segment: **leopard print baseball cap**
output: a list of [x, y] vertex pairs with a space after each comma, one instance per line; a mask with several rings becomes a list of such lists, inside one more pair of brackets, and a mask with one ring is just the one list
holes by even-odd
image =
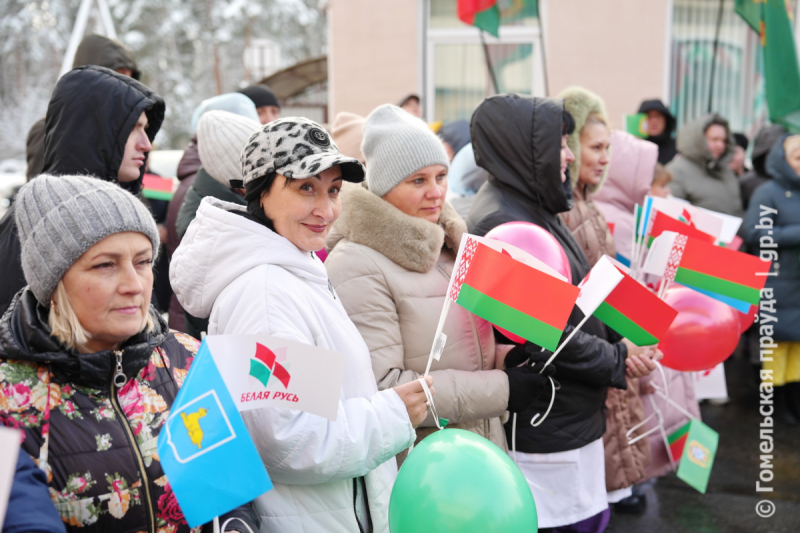
[[249, 138], [241, 154], [242, 183], [233, 183], [237, 180], [231, 180], [231, 188], [240, 188], [255, 180], [275, 172], [294, 179], [301, 179], [314, 176], [336, 165], [340, 165], [343, 179], [355, 183], [363, 182], [365, 176], [364, 167], [358, 160], [341, 154], [330, 135], [318, 124], [308, 119], [300, 117], [285, 117], [265, 125]]

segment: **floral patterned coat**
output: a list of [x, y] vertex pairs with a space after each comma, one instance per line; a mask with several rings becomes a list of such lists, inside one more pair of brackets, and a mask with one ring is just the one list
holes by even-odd
[[47, 321], [48, 310], [37, 303], [31, 292], [24, 289], [0, 321], [0, 423], [23, 431], [22, 447], [47, 474], [52, 501], [70, 531], [175, 533], [190, 531], [160, 465], [157, 449], [157, 438], [200, 343], [191, 337], [171, 331], [155, 313], [155, 331], [134, 336], [122, 345], [122, 367], [128, 382], [118, 388], [113, 382], [117, 355], [111, 351], [80, 355], [66, 349], [50, 336]]

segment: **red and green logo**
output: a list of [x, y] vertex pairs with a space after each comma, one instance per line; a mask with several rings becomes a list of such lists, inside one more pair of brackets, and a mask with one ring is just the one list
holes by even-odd
[[256, 353], [254, 358], [250, 359], [250, 370], [249, 375], [257, 379], [266, 388], [271, 377], [274, 376], [283, 384], [284, 388], [288, 388], [289, 383], [291, 376], [286, 368], [278, 362], [278, 356], [271, 350], [262, 344], [256, 343]]

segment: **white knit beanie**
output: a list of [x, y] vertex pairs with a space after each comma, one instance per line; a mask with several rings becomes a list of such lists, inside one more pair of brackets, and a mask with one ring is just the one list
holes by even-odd
[[364, 138], [362, 150], [366, 160], [367, 172], [367, 181], [369, 190], [381, 198], [405, 179], [417, 171], [430, 165], [439, 164], [449, 168], [449, 159], [442, 142], [429, 128], [424, 122], [396, 106], [386, 103], [374, 110], [367, 118], [364, 124]]
[[24, 275], [28, 285], [40, 303], [49, 307], [51, 294], [68, 269], [93, 245], [108, 236], [123, 232], [136, 232], [144, 234], [151, 242], [155, 261], [159, 246], [159, 234], [153, 217], [141, 201], [117, 185], [90, 176], [55, 176], [42, 174], [32, 180], [21, 188], [16, 198], [15, 219], [21, 246], [21, 262]]
[[218, 110], [206, 111], [199, 120], [197, 132], [197, 144], [201, 163], [206, 172], [225, 187], [230, 188], [230, 180], [241, 180], [241, 170], [240, 155], [250, 136], [261, 127], [259, 122], [230, 112]]

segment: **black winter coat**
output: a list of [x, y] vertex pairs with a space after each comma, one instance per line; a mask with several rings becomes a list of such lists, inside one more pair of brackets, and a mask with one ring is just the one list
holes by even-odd
[[[56, 85], [48, 107], [45, 132], [45, 160], [43, 172], [55, 175], [91, 175], [110, 182], [117, 182], [117, 174], [122, 162], [126, 141], [143, 111], [148, 116], [148, 137], [153, 140], [163, 121], [165, 108], [163, 100], [142, 83], [103, 67], [85, 66], [73, 70], [63, 76]], [[14, 219], [14, 204], [0, 220], [0, 288], [0, 315], [7, 309], [13, 297], [25, 284], [20, 258], [21, 250]], [[144, 166], [139, 180], [119, 185], [135, 195], [140, 192]]]
[[[570, 261], [573, 283], [577, 285], [591, 269], [579, 246], [556, 214], [572, 209], [572, 196], [569, 179], [563, 184], [560, 178], [560, 150], [563, 103], [559, 100], [507, 95], [499, 95], [485, 100], [472, 115], [471, 133], [477, 164], [489, 172], [489, 180], [477, 193], [467, 220], [470, 233], [482, 236], [498, 225], [513, 221], [531, 222], [544, 228], [558, 240]], [[601, 322], [592, 316], [555, 359], [556, 378], [561, 385], [551, 412], [540, 426], [533, 428], [529, 422], [535, 413], [545, 413], [551, 397], [540, 397], [525, 413], [519, 413], [516, 436], [516, 449], [526, 453], [551, 453], [580, 448], [602, 437], [605, 430], [605, 403], [608, 385], [624, 389], [627, 349], [622, 343], [611, 343], [606, 340], [609, 333]], [[546, 361], [552, 353], [527, 344], [534, 361]], [[584, 316], [576, 306], [563, 339]], [[511, 421], [506, 426], [507, 437], [511, 443]]]
[[781, 125], [769, 125], [761, 128], [756, 136], [751, 156], [752, 164], [752, 169], [743, 175], [740, 182], [740, 186], [743, 208], [746, 212], [749, 206], [750, 199], [757, 188], [771, 179], [766, 169], [766, 163], [767, 157], [771, 149], [778, 140], [788, 132]]
[[664, 166], [677, 156], [676, 142], [674, 136], [676, 120], [661, 100], [644, 100], [639, 108], [638, 113], [646, 113], [650, 111], [658, 111], [665, 117], [666, 123], [664, 131], [659, 135], [646, 137], [647, 140], [657, 145], [659, 150], [658, 155], [658, 162]]
[[[777, 246], [778, 260], [773, 262], [772, 271], [778, 275], [767, 277], [766, 288], [773, 289], [774, 297], [761, 300], [775, 300], [776, 314], [764, 313], [762, 307], [762, 316], [776, 316], [777, 322], [761, 320], [762, 335], [772, 336], [775, 341], [800, 341], [800, 246], [800, 178], [787, 162], [783, 145], [784, 135], [771, 149], [767, 158], [766, 169], [772, 179], [761, 185], [753, 194], [743, 224], [743, 230], [749, 251], [757, 256], [762, 251], [767, 252], [776, 250], [770, 246], [770, 240]], [[770, 326], [775, 330], [771, 333], [762, 329]]]
[[[23, 430], [22, 452], [37, 460], [39, 467], [49, 473], [50, 498], [70, 531], [123, 533], [169, 531], [188, 533], [189, 529], [161, 467], [156, 448], [157, 439], [199, 346], [194, 338], [171, 332], [155, 310], [150, 311], [155, 324], [153, 331], [137, 334], [121, 345], [122, 365], [127, 381], [120, 389], [112, 383], [117, 360], [112, 350], [83, 355], [68, 349], [51, 336], [47, 320], [49, 310], [37, 302], [32, 292], [26, 288], [16, 298], [0, 322], [0, 424]], [[248, 504], [229, 514], [245, 520], [256, 531], [258, 518]]]

